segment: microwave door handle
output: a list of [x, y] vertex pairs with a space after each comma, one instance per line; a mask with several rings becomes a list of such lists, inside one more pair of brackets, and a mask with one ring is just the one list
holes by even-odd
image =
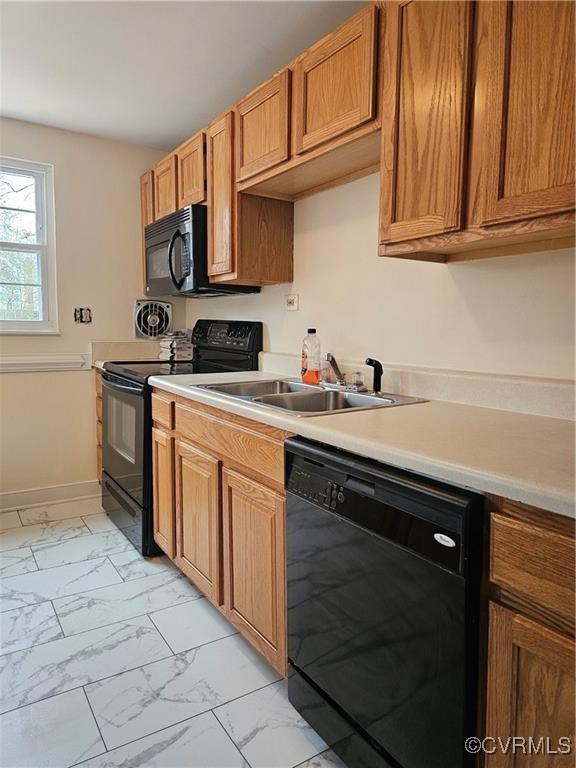
[[173, 261], [173, 253], [174, 245], [176, 241], [181, 235], [178, 229], [172, 236], [169, 244], [168, 251], [168, 265], [171, 278], [173, 283], [178, 290], [181, 288], [184, 282], [185, 278], [177, 279], [174, 272]]

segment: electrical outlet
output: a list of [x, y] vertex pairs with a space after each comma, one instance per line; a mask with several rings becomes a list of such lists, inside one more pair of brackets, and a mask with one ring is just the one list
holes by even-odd
[[79, 307], [74, 309], [74, 322], [82, 324], [87, 324], [92, 322], [92, 312], [90, 308], [83, 307]]
[[285, 311], [298, 311], [299, 307], [299, 294], [289, 294], [284, 296], [285, 302]]

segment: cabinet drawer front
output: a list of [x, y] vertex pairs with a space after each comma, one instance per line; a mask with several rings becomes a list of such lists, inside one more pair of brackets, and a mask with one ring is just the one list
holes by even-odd
[[202, 131], [176, 150], [178, 165], [178, 208], [204, 201], [205, 197], [205, 136]]
[[177, 209], [177, 159], [174, 153], [161, 161], [155, 166], [154, 171], [155, 218], [158, 219], [171, 213]]
[[167, 429], [172, 430], [174, 425], [174, 403], [170, 400], [164, 398], [156, 394], [152, 394], [152, 413], [153, 421], [161, 425]]
[[493, 514], [491, 525], [491, 553], [490, 576], [491, 580], [501, 586], [526, 596], [542, 607], [573, 621], [575, 594], [573, 572], [575, 553], [575, 543], [573, 539], [556, 532], [546, 530], [538, 526], [498, 514]]
[[286, 70], [263, 85], [237, 105], [235, 110], [237, 138], [237, 151], [236, 155], [237, 171], [237, 181], [242, 180], [276, 165], [288, 159], [289, 153], [289, 99], [290, 71]]
[[178, 404], [176, 408], [176, 429], [183, 436], [217, 454], [230, 459], [245, 468], [282, 485], [284, 478], [284, 449], [283, 442], [256, 433], [240, 425], [228, 423], [212, 416], [189, 409]]
[[296, 63], [294, 73], [293, 100], [295, 112], [295, 149], [297, 153], [302, 153], [359, 126], [375, 117], [376, 8], [370, 7], [357, 14], [310, 50]]

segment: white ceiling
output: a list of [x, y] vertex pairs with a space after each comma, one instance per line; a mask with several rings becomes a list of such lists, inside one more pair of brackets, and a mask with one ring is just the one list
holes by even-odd
[[298, 0], [273, 2], [223, 1], [204, 2], [2, 2], [0, 8], [0, 108], [5, 116], [166, 149], [174, 147], [366, 3]]

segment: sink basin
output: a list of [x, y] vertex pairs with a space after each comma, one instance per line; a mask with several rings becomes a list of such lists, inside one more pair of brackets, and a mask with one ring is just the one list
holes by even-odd
[[351, 392], [328, 390], [286, 394], [268, 395], [254, 398], [253, 402], [268, 406], [292, 411], [295, 415], [310, 416], [354, 410], [364, 410], [418, 402], [417, 398], [411, 398], [396, 396], [360, 394]]
[[247, 401], [259, 406], [286, 410], [299, 417], [306, 417], [403, 405], [424, 401], [417, 398], [385, 393], [369, 394], [332, 389], [303, 383], [298, 380], [268, 380], [217, 384], [189, 385], [195, 388], [206, 390]]
[[274, 395], [304, 391], [311, 392], [323, 392], [322, 387], [306, 384], [298, 381], [282, 380], [267, 380], [263, 381], [242, 382], [226, 384], [200, 385], [201, 388], [243, 399], [252, 399], [267, 395]]

